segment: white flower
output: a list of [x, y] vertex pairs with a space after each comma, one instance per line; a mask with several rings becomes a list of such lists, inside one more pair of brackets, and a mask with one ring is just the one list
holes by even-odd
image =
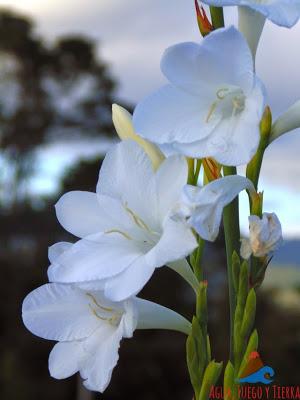
[[183, 218], [187, 219], [188, 224], [193, 227], [202, 238], [209, 241], [214, 241], [218, 235], [223, 211], [224, 207], [230, 203], [241, 191], [247, 189], [251, 192], [255, 191], [254, 187], [251, 181], [244, 177], [236, 175], [233, 175], [215, 180], [203, 187], [198, 187], [186, 185], [183, 192], [183, 196], [176, 211], [175, 208], [173, 218], [178, 219]]
[[296, 24], [300, 16], [300, 4], [299, 0], [203, 0], [203, 2], [209, 5], [220, 6], [220, 7], [227, 6], [244, 6], [260, 13], [265, 17], [270, 20], [277, 25], [287, 27], [291, 27]]
[[249, 239], [242, 239], [241, 250], [241, 255], [244, 259], [248, 259], [252, 254], [256, 257], [263, 257], [274, 251], [281, 244], [282, 240], [282, 231], [280, 222], [276, 214], [272, 213], [264, 213], [261, 220], [257, 215], [251, 215], [249, 218]]
[[161, 66], [162, 71], [170, 82], [138, 104], [133, 116], [133, 123], [137, 132], [146, 139], [172, 150], [194, 158], [213, 157], [221, 164], [228, 165], [238, 165], [247, 163], [256, 152], [259, 141], [259, 123], [262, 115], [264, 104], [264, 91], [261, 83], [255, 75], [252, 56], [249, 48], [243, 36], [233, 27], [225, 29], [219, 29], [205, 37], [202, 44], [190, 43], [179, 44], [167, 49], [162, 59]]
[[118, 351], [122, 338], [131, 338], [135, 329], [169, 329], [176, 330], [189, 334], [190, 328], [190, 323], [177, 313], [159, 305], [142, 299], [134, 298], [121, 303], [113, 303], [104, 298], [102, 292], [83, 291], [74, 286], [59, 284], [46, 284], [31, 292], [24, 300], [22, 310], [23, 323], [32, 333], [45, 339], [58, 341], [51, 352], [49, 359], [49, 368], [51, 376], [58, 379], [64, 379], [78, 372], [84, 380], [84, 385], [90, 390], [103, 392], [109, 384], [113, 370], [119, 358]]
[[117, 104], [113, 104], [112, 109], [112, 117], [115, 129], [117, 133], [121, 140], [126, 140], [130, 139], [136, 141], [144, 150], [152, 161], [153, 168], [156, 170], [165, 158], [163, 154], [158, 147], [148, 141], [143, 139], [135, 133], [132, 123], [132, 115], [125, 109]]
[[270, 140], [271, 143], [273, 141], [285, 133], [291, 131], [295, 129], [300, 128], [300, 100], [299, 100], [295, 103], [284, 113], [276, 120], [272, 128]]
[[[150, 278], [156, 268], [165, 265], [172, 267], [172, 262], [184, 259], [197, 247], [197, 242], [191, 229], [184, 223], [174, 221], [167, 216], [180, 197], [182, 189], [187, 180], [187, 164], [184, 157], [174, 156], [167, 159], [161, 164], [158, 170], [154, 173], [150, 160], [141, 147], [129, 139], [120, 143], [107, 153], [101, 168], [96, 193], [75, 191], [65, 194], [56, 205], [57, 218], [65, 229], [81, 239], [74, 244], [59, 244], [49, 251], [52, 263], [48, 271], [49, 281], [65, 283], [81, 283], [95, 289], [104, 289], [106, 297], [116, 301], [123, 300], [140, 291]], [[189, 282], [196, 279], [185, 260], [181, 264], [181, 272]]]

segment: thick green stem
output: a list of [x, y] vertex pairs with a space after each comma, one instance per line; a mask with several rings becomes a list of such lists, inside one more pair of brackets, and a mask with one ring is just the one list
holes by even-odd
[[224, 22], [223, 9], [222, 7], [218, 7], [210, 6], [210, 10], [213, 28], [216, 29], [224, 27]]
[[[223, 219], [225, 238], [226, 249], [227, 259], [227, 267], [228, 283], [229, 293], [230, 315], [230, 360], [233, 361], [233, 344], [234, 322], [234, 316], [236, 304], [236, 297], [234, 288], [232, 268], [232, 257], [234, 250], [239, 255], [240, 243], [239, 213], [239, 202], [237, 197], [234, 201], [224, 208]], [[224, 167], [223, 170], [225, 176], [230, 175], [236, 174], [236, 167]]]

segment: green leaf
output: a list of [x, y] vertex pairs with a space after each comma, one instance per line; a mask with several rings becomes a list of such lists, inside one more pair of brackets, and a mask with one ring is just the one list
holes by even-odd
[[249, 336], [254, 324], [256, 312], [256, 294], [254, 289], [252, 288], [248, 294], [245, 308], [241, 329], [241, 335], [245, 340]]
[[242, 376], [243, 373], [248, 363], [250, 354], [254, 351], [257, 351], [258, 347], [258, 335], [257, 330], [254, 330], [251, 335], [248, 342], [247, 348], [243, 357], [237, 376], [238, 377]]
[[235, 376], [233, 364], [229, 361], [226, 367], [224, 374], [224, 400], [232, 400], [232, 395], [236, 390], [235, 380]]
[[203, 381], [200, 392], [199, 399], [200, 400], [207, 400], [209, 399], [209, 395], [212, 388], [217, 382], [220, 376], [222, 369], [223, 363], [218, 363], [214, 361], [211, 361], [208, 365], [205, 371]]

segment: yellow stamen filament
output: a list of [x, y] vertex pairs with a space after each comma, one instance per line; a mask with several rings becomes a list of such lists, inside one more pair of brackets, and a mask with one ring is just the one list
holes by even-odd
[[95, 309], [94, 309], [90, 303], [89, 304], [90, 309], [95, 316], [99, 319], [105, 321], [109, 321], [109, 320], [108, 318], [100, 317], [97, 313]]
[[91, 298], [95, 305], [105, 311], [110, 312], [115, 311], [111, 308], [108, 308], [104, 307], [98, 303], [96, 299], [92, 294], [88, 293], [86, 293], [87, 296]]
[[146, 230], [151, 233], [151, 231], [145, 222], [137, 215], [126, 205], [124, 207], [127, 212], [131, 215], [133, 219], [136, 224], [137, 225], [141, 228]]
[[217, 106], [217, 102], [215, 102], [217, 101], [213, 102], [209, 110], [208, 114], [206, 118], [206, 123], [208, 123], [215, 110]]
[[125, 237], [126, 239], [131, 240], [133, 239], [126, 233], [120, 230], [116, 229], [113, 229], [111, 230], [103, 232], [106, 234], [114, 233], [118, 233]]

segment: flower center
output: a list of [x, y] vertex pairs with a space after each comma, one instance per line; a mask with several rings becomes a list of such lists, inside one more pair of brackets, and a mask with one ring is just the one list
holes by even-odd
[[211, 118], [216, 112], [222, 115], [222, 119], [233, 117], [240, 113], [244, 110], [245, 106], [245, 101], [246, 97], [244, 94], [242, 89], [234, 86], [226, 86], [219, 88], [216, 92], [216, 99], [211, 105], [206, 118], [206, 122], [209, 123]]
[[132, 237], [132, 233], [129, 233], [125, 231], [117, 229], [111, 229], [105, 232], [105, 234], [116, 233], [120, 234], [125, 238], [129, 240], [135, 240], [143, 242], [144, 244], [154, 246], [159, 239], [160, 235], [159, 233], [152, 230], [141, 217], [128, 207], [126, 202], [123, 206], [125, 210], [131, 218], [133, 223], [137, 228], [140, 236], [137, 238]]
[[86, 295], [89, 299], [90, 300], [88, 304], [89, 308], [92, 313], [96, 318], [106, 322], [113, 326], [118, 326], [121, 320], [123, 314], [120, 310], [116, 310], [112, 308], [101, 305], [95, 297], [90, 293], [86, 293]]

